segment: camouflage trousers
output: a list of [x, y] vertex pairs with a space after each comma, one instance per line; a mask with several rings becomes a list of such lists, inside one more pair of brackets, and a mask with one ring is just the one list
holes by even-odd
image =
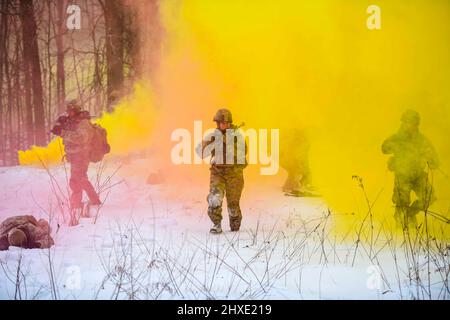
[[210, 178], [210, 190], [207, 197], [208, 207], [208, 214], [213, 224], [219, 224], [222, 220], [222, 205], [224, 197], [226, 196], [230, 225], [231, 229], [239, 229], [241, 224], [242, 216], [240, 205], [240, 199], [244, 185], [243, 173], [243, 169], [239, 167], [224, 167], [212, 166], [210, 169], [211, 173]]
[[[425, 171], [412, 177], [395, 174], [394, 190], [392, 200], [396, 207], [395, 218], [404, 225], [411, 224], [415, 224], [417, 214], [421, 211], [427, 210], [436, 199], [433, 186], [432, 185]], [[417, 199], [411, 204], [411, 192], [414, 192]]]
[[71, 208], [75, 209], [82, 207], [82, 194], [84, 190], [87, 194], [91, 203], [98, 204], [101, 202], [94, 188], [88, 179], [87, 173], [89, 165], [89, 159], [87, 155], [71, 155], [68, 159], [71, 165], [71, 173], [70, 180], [69, 184], [72, 192], [70, 200], [71, 204]]

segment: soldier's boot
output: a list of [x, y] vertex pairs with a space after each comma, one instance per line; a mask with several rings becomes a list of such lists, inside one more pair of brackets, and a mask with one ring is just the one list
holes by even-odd
[[71, 207], [70, 210], [69, 227], [76, 226], [79, 224], [79, 218], [81, 217], [83, 209], [83, 205], [79, 206]]
[[218, 234], [222, 233], [221, 223], [217, 223], [219, 224], [214, 224], [212, 228], [210, 229], [210, 233], [213, 234]]
[[217, 234], [221, 233], [222, 232], [221, 223], [222, 217], [221, 213], [222, 211], [222, 207], [211, 207], [211, 205], [208, 209], [208, 215], [210, 218], [213, 224], [213, 226], [210, 230], [210, 233]]
[[283, 185], [282, 190], [284, 193], [290, 193], [292, 191], [292, 187], [289, 185], [285, 183], [285, 185]]
[[294, 188], [293, 185], [293, 183], [289, 177], [284, 184], [282, 188], [282, 191], [285, 193], [292, 193]]
[[83, 204], [82, 212], [81, 213], [81, 217], [86, 218], [90, 218], [90, 206], [91, 208], [90, 202], [87, 202]]
[[241, 223], [242, 217], [241, 213], [240, 208], [228, 208], [230, 225], [230, 228], [232, 232], [236, 232], [240, 230]]
[[240, 229], [240, 222], [238, 222], [234, 220], [233, 220], [231, 221], [230, 222], [230, 230], [233, 232], [238, 232]]

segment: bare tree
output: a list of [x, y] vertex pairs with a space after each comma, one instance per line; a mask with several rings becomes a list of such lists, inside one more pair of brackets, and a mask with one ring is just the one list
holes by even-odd
[[64, 60], [65, 54], [64, 43], [65, 23], [65, 11], [67, 4], [67, 2], [63, 0], [56, 1], [57, 7], [57, 18], [58, 16], [57, 25], [56, 39], [57, 57], [57, 75], [56, 79], [57, 85], [56, 85], [58, 105], [59, 112], [63, 112], [65, 97], [65, 73]]
[[77, 98], [81, 100], [83, 107], [95, 116], [100, 116], [103, 111], [112, 111], [117, 98], [129, 92], [136, 80], [148, 75], [157, 60], [155, 52], [158, 52], [160, 35], [158, 1], [130, 0], [81, 0], [76, 3], [81, 9], [83, 25], [82, 30], [68, 30], [66, 26], [68, 0], [0, 0], [0, 134], [3, 138], [0, 142], [0, 165], [18, 164], [17, 151], [27, 149], [32, 145], [45, 145], [52, 137], [49, 132], [49, 126], [64, 109], [64, 101], [68, 98]]
[[[2, 0], [0, 6], [1, 11], [0, 16], [0, 136], [3, 137], [4, 135], [4, 115], [3, 92], [3, 80], [4, 74], [3, 69], [6, 53], [6, 44], [7, 22], [7, 15], [3, 12], [6, 12], [6, 8], [7, 4], [6, 0]], [[0, 144], [0, 153], [2, 156], [1, 162], [4, 166], [6, 162], [6, 155], [5, 151], [6, 147], [6, 143], [5, 139], [1, 139]]]
[[104, 10], [106, 31], [106, 49], [107, 71], [107, 89], [108, 99], [107, 110], [112, 112], [112, 105], [115, 99], [115, 93], [121, 91], [123, 86], [124, 80], [124, 11], [123, 0], [111, 0], [105, 1], [99, 0]]
[[32, 0], [20, 0], [20, 8], [22, 25], [23, 57], [25, 77], [27, 114], [27, 133], [29, 130], [27, 142], [30, 145], [34, 144], [41, 145], [46, 145], [46, 129], [44, 116], [43, 93], [39, 52], [36, 20], [34, 14], [34, 6]]

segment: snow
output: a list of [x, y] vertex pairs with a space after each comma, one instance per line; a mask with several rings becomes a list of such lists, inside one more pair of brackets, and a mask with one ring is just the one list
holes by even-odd
[[[329, 224], [324, 230], [328, 236], [326, 240], [319, 238], [323, 227], [317, 228], [327, 214], [328, 208], [322, 199], [286, 197], [279, 191], [283, 177], [273, 179], [270, 183], [247, 182], [242, 200], [243, 224], [239, 233], [228, 232], [228, 216], [224, 205], [223, 235], [209, 234], [210, 222], [206, 212], [207, 176], [201, 178], [204, 183], [192, 183], [188, 180], [176, 187], [169, 184], [148, 185], [141, 169], [150, 168], [147, 160], [124, 163], [112, 162], [102, 170], [101, 185], [111, 187], [101, 194], [107, 200], [101, 210], [91, 212], [95, 217], [80, 220], [80, 224], [74, 227], [67, 227], [55, 197], [68, 194], [66, 168], [60, 166], [47, 170], [31, 167], [0, 168], [0, 220], [14, 215], [31, 214], [38, 218], [50, 219], [56, 245], [48, 250], [12, 248], [0, 253], [0, 299], [327, 299], [407, 299], [416, 297], [417, 288], [408, 284], [404, 271], [398, 280], [390, 252], [381, 252], [380, 259], [384, 274], [390, 289], [374, 273], [373, 263], [358, 252], [356, 263], [352, 266], [353, 249], [349, 243], [333, 242]], [[91, 165], [90, 178], [95, 181], [100, 167]], [[433, 289], [433, 297], [448, 298], [448, 294], [443, 296], [439, 286]]]

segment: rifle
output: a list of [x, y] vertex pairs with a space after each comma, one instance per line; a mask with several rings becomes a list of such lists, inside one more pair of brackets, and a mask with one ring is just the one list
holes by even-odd
[[62, 130], [65, 130], [68, 122], [69, 122], [69, 117], [66, 115], [60, 115], [56, 121], [56, 124], [55, 124], [50, 132], [54, 134], [54, 135], [61, 136]]
[[239, 126], [235, 126], [235, 129], [239, 129], [244, 126], [245, 126], [245, 122], [242, 122]]
[[90, 121], [91, 117], [90, 113], [87, 111], [81, 111], [75, 118], [71, 118], [65, 114], [58, 117], [56, 121], [56, 123], [50, 132], [58, 136], [61, 136], [62, 130], [75, 130], [78, 121], [83, 120], [85, 119]]

